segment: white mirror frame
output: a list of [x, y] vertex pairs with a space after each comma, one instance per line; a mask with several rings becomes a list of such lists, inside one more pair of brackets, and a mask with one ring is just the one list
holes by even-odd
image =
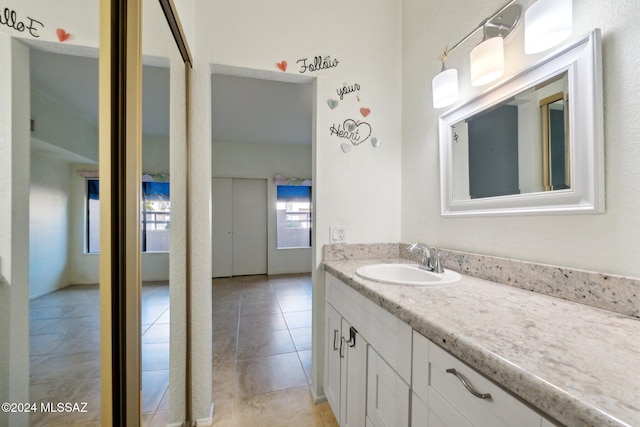
[[[443, 216], [470, 216], [604, 213], [604, 145], [601, 36], [600, 29], [596, 29], [588, 35], [565, 48], [544, 58], [520, 74], [501, 83], [480, 96], [441, 115], [439, 121], [440, 143], [441, 210]], [[463, 200], [453, 200], [452, 134], [451, 126], [499, 103], [564, 71], [568, 71], [568, 82], [571, 101], [569, 105], [570, 153], [570, 173], [572, 185], [570, 189]]]

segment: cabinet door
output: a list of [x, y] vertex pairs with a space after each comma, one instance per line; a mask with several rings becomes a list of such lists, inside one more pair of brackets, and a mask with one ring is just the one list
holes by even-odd
[[368, 355], [367, 412], [368, 423], [374, 427], [401, 427], [409, 425], [409, 387], [395, 371], [371, 348], [369, 348]]
[[340, 418], [340, 386], [341, 376], [340, 367], [341, 363], [340, 348], [342, 338], [341, 327], [341, 315], [329, 304], [325, 304], [325, 371], [324, 384], [325, 394], [330, 405], [336, 417]]
[[341, 407], [340, 425], [343, 427], [365, 427], [366, 408], [367, 352], [368, 344], [360, 334], [359, 335], [343, 317], [342, 322], [343, 347], [341, 396], [342, 396]]

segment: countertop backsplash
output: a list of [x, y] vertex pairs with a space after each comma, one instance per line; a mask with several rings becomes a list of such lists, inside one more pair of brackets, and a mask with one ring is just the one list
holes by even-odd
[[[547, 295], [603, 309], [640, 319], [640, 280], [626, 277], [575, 269], [465, 252], [443, 249], [448, 254], [441, 259], [444, 267], [466, 275]], [[347, 244], [325, 245], [323, 249], [323, 259], [327, 261], [347, 260], [403, 258], [419, 262], [419, 254], [407, 252], [407, 244], [397, 243], [380, 243], [378, 244]]]

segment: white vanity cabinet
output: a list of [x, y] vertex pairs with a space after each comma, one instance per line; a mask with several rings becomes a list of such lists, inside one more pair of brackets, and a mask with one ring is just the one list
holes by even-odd
[[411, 327], [349, 287], [327, 272], [326, 279], [325, 331], [325, 394], [341, 427], [382, 427], [386, 426], [409, 427], [409, 406], [411, 371]]
[[412, 388], [413, 392], [412, 427], [442, 426], [505, 427], [515, 426], [536, 427], [553, 425], [538, 413], [458, 359], [415, 331], [413, 331], [413, 367]]
[[367, 416], [366, 427], [384, 427], [409, 426], [409, 411], [410, 387], [389, 365], [377, 352], [370, 347], [368, 355], [367, 396], [367, 406], [366, 410]]
[[325, 394], [340, 425], [347, 427], [551, 427], [555, 425], [538, 412], [443, 349], [414, 330], [407, 324], [330, 274], [326, 273], [325, 348]]

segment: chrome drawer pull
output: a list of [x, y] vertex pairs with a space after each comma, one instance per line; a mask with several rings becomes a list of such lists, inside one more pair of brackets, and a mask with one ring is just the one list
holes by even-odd
[[333, 349], [335, 351], [339, 350], [338, 349], [337, 341], [338, 337], [338, 332], [340, 332], [336, 329], [334, 329]]
[[475, 389], [463, 375], [457, 372], [455, 368], [451, 368], [446, 370], [446, 372], [454, 375], [461, 381], [464, 386], [470, 393], [476, 397], [483, 399], [490, 399], [492, 394], [488, 393], [480, 393], [477, 391]]

